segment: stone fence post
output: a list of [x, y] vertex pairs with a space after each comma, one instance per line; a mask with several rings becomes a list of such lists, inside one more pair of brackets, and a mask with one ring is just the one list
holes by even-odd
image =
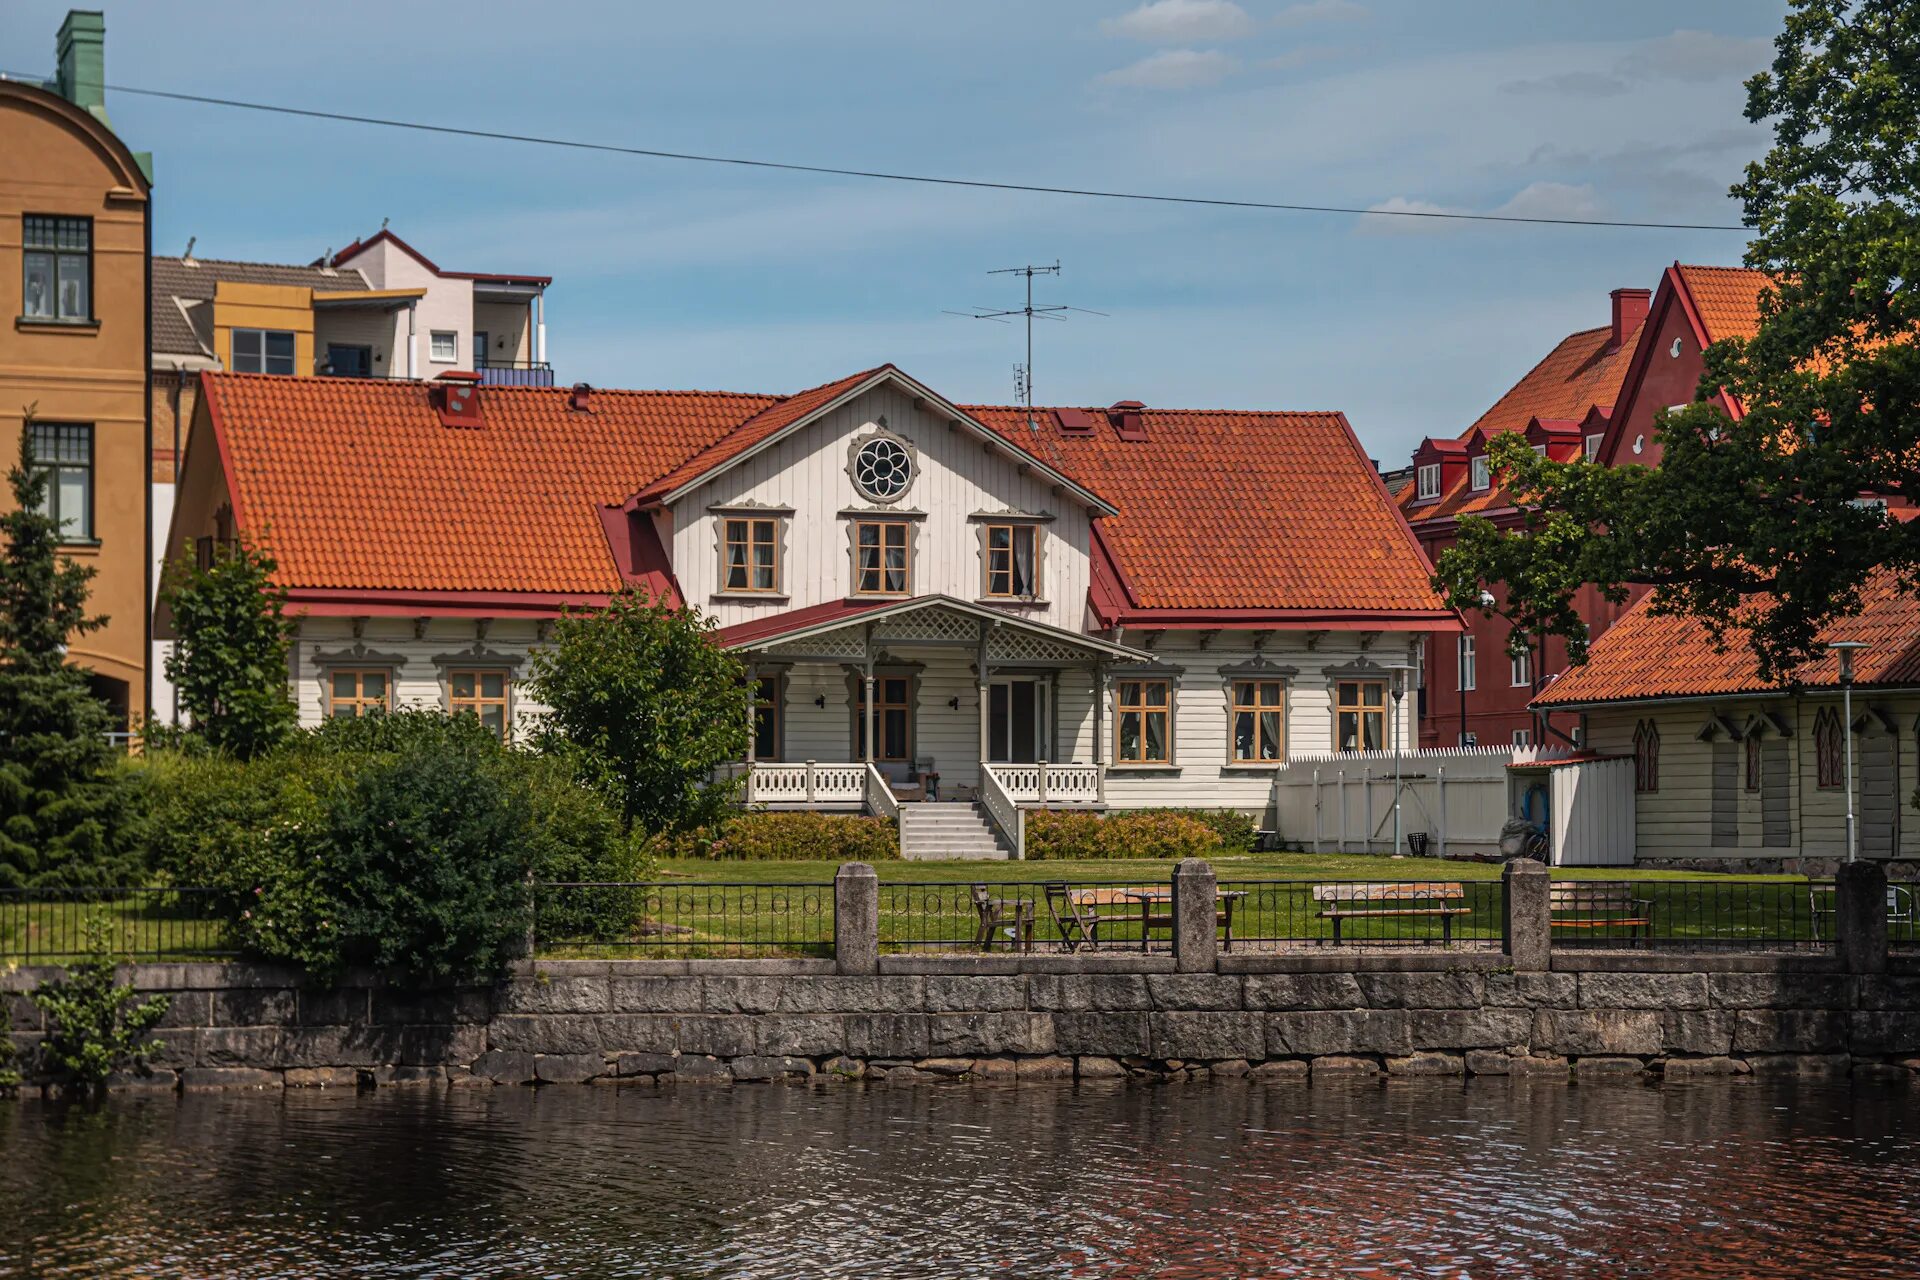
[[1217, 925], [1218, 883], [1216, 872], [1206, 860], [1188, 857], [1178, 864], [1173, 875], [1172, 891], [1173, 945], [1177, 971], [1184, 973], [1211, 972], [1216, 968], [1218, 949]]
[[1551, 948], [1551, 873], [1545, 864], [1528, 859], [1516, 859], [1506, 863], [1502, 869], [1504, 951], [1515, 971], [1542, 972], [1549, 968]]
[[872, 975], [878, 972], [878, 924], [879, 914], [877, 873], [870, 864], [855, 862], [840, 865], [834, 880], [834, 946], [837, 973], [850, 975]]
[[1836, 951], [1844, 971], [1857, 974], [1885, 973], [1888, 962], [1887, 879], [1884, 868], [1878, 862], [1857, 862], [1841, 864], [1835, 875], [1835, 927]]

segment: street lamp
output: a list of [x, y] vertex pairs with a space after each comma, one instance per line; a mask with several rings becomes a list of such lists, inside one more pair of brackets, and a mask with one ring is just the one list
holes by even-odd
[[1835, 641], [1825, 646], [1838, 654], [1840, 668], [1840, 678], [1843, 689], [1843, 736], [1845, 744], [1846, 828], [1846, 861], [1852, 863], [1857, 858], [1857, 823], [1855, 810], [1853, 755], [1853, 718], [1851, 712], [1851, 691], [1855, 676], [1854, 667], [1854, 652], [1871, 647], [1866, 641]]
[[1392, 852], [1396, 856], [1400, 853], [1402, 842], [1402, 816], [1401, 805], [1402, 783], [1401, 738], [1401, 708], [1406, 689], [1408, 673], [1415, 669], [1405, 665], [1389, 666], [1393, 704], [1393, 738], [1395, 791], [1393, 799], [1394, 833]]

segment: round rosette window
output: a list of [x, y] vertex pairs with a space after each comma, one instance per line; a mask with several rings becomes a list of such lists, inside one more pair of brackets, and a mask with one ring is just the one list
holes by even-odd
[[890, 501], [904, 494], [912, 479], [912, 460], [907, 450], [895, 440], [885, 437], [877, 437], [860, 446], [854, 460], [854, 481], [864, 495], [876, 501]]

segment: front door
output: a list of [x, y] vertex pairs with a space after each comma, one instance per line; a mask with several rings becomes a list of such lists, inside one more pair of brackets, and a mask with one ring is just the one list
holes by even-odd
[[473, 338], [473, 366], [475, 371], [483, 370], [488, 367], [489, 358], [488, 353], [489, 334], [485, 331], [475, 331]]
[[1031, 763], [1047, 757], [1046, 729], [1046, 682], [1028, 679], [996, 682], [989, 685], [988, 732], [989, 761], [996, 763]]

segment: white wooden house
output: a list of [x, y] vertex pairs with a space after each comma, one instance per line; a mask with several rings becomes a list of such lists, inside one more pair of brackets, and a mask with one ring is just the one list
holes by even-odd
[[910, 851], [1019, 850], [1023, 811], [1036, 806], [1270, 808], [1272, 771], [1295, 752], [1385, 748], [1413, 741], [1417, 656], [1426, 633], [1460, 626], [1431, 590], [1422, 556], [1341, 414], [1157, 410], [1126, 401], [1107, 409], [959, 406], [889, 365], [789, 396], [485, 387], [457, 373], [426, 383], [208, 374], [189, 442], [171, 544], [206, 555], [220, 539], [257, 535], [272, 547], [301, 628], [292, 678], [304, 722], [402, 704], [473, 712], [505, 732], [539, 709], [516, 691], [527, 656], [562, 609], [595, 607], [625, 585], [701, 608], [747, 666], [758, 693], [746, 791], [748, 803], [897, 814]]

